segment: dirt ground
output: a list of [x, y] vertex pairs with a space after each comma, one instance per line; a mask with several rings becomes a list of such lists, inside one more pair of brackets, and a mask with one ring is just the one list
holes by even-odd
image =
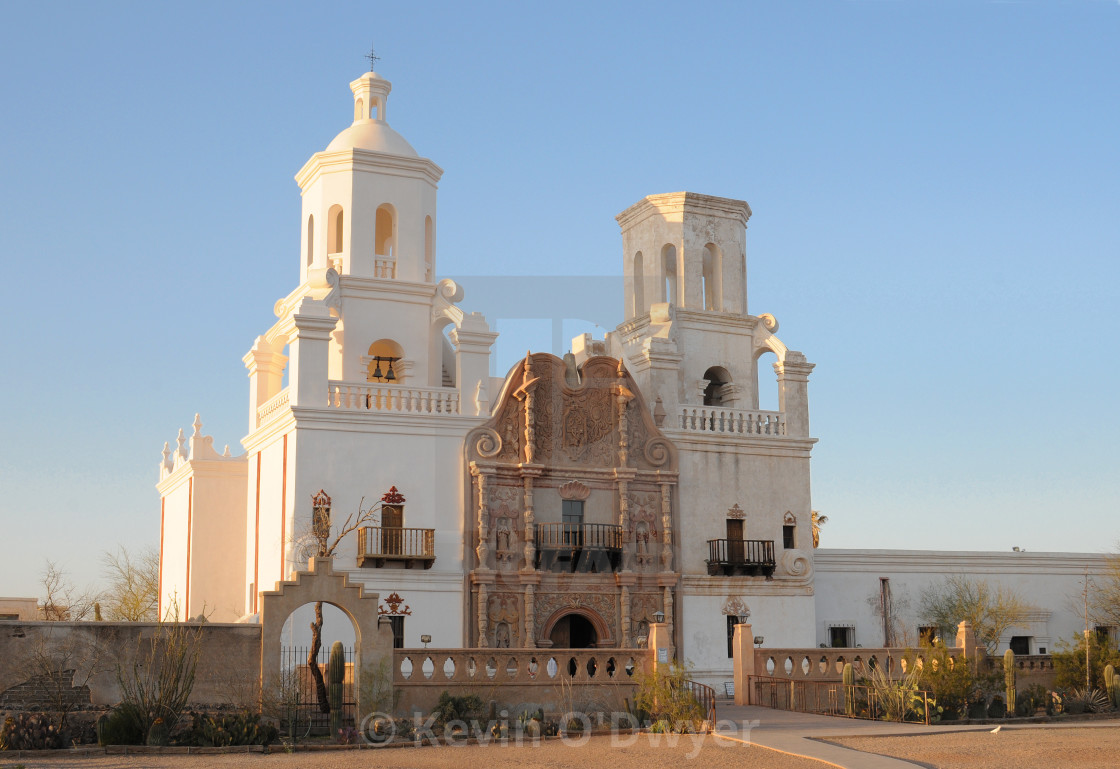
[[1087, 728], [1045, 728], [1019, 729], [1003, 727], [997, 734], [986, 731], [913, 736], [830, 739], [832, 743], [859, 750], [899, 758], [939, 769], [1053, 769], [1073, 766], [1079, 769], [1116, 769], [1120, 764], [1120, 723], [1109, 727]]
[[[308, 766], [317, 769], [513, 769], [587, 769], [593, 765], [614, 769], [681, 769], [689, 764], [699, 767], [717, 766], [721, 769], [823, 769], [820, 762], [792, 757], [763, 748], [744, 745], [714, 738], [709, 735], [678, 735], [676, 745], [671, 747], [664, 735], [622, 735], [616, 739], [609, 736], [593, 737], [583, 746], [570, 745], [558, 740], [547, 740], [538, 745], [400, 748], [369, 749], [308, 753], [136, 756], [101, 756], [89, 758], [63, 758], [6, 760], [0, 753], [0, 769], [8, 769], [22, 763], [27, 769], [61, 767], [75, 769], [167, 769], [301, 769]], [[699, 746], [693, 741], [702, 737]]]

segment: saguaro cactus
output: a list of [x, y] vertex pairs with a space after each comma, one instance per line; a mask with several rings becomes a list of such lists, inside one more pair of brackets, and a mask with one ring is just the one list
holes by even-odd
[[1015, 714], [1016, 710], [1016, 680], [1015, 653], [1009, 648], [1005, 653], [1003, 659], [1007, 713], [1010, 716]]
[[842, 681], [845, 686], [845, 710], [847, 715], [853, 716], [855, 707], [855, 676], [854, 669], [851, 663], [846, 662], [843, 667], [842, 672]]
[[1111, 703], [1114, 708], [1120, 708], [1120, 676], [1117, 675], [1113, 665], [1109, 664], [1104, 669], [1103, 674], [1106, 691]]
[[337, 736], [341, 728], [342, 710], [342, 692], [345, 668], [344, 647], [340, 641], [335, 641], [332, 645], [327, 667], [328, 691], [328, 699], [330, 707], [330, 726], [332, 735]]

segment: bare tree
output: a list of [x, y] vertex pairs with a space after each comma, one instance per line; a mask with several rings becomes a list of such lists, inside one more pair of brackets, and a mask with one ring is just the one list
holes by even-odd
[[99, 594], [91, 588], [80, 589], [76, 587], [65, 570], [47, 558], [41, 578], [44, 594], [40, 609], [43, 619], [50, 621], [80, 621], [92, 618], [98, 609]]
[[993, 585], [984, 580], [973, 579], [964, 575], [957, 574], [948, 577], [927, 589], [921, 596], [920, 614], [925, 621], [942, 629], [946, 637], [950, 637], [959, 623], [966, 620], [970, 623], [978, 640], [985, 645], [989, 654], [994, 653], [1004, 632], [1013, 627], [1022, 625], [1036, 608], [1027, 602], [1014, 590], [999, 584]]
[[61, 626], [46, 626], [40, 633], [25, 660], [27, 675], [37, 684], [36, 688], [46, 697], [58, 731], [64, 731], [68, 714], [78, 707], [90, 704], [89, 684], [94, 677], [110, 669], [110, 655], [108, 649], [93, 636], [78, 629]]
[[102, 556], [103, 574], [108, 586], [102, 596], [101, 603], [105, 619], [115, 621], [158, 621], [160, 555], [156, 550], [148, 547], [135, 554], [122, 547], [113, 552], [105, 552]]
[[[332, 525], [330, 499], [324, 491], [312, 496], [312, 513], [310, 537], [313, 544], [312, 554], [318, 557], [333, 557], [340, 545], [360, 527], [377, 525], [381, 505], [364, 508], [364, 497], [360, 500], [357, 511], [351, 513], [338, 526]], [[322, 645], [323, 605], [321, 601], [314, 604], [314, 619], [310, 624], [312, 636], [307, 662], [315, 687], [319, 708], [322, 713], [330, 713], [328, 691], [317, 659]]]
[[1114, 553], [1109, 556], [1103, 572], [1094, 578], [1092, 596], [1089, 600], [1092, 616], [1097, 624], [1105, 625], [1120, 626], [1120, 553]]

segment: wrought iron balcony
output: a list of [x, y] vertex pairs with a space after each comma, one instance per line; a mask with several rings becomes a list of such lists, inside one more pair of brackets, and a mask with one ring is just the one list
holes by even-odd
[[771, 577], [775, 569], [774, 541], [770, 540], [708, 539], [709, 548], [708, 571], [709, 575], [742, 575]]
[[536, 567], [541, 570], [555, 572], [589, 572], [596, 573], [617, 571], [621, 565], [622, 545], [622, 527], [617, 525], [595, 524], [542, 523], [536, 525]]
[[382, 567], [388, 562], [403, 562], [406, 569], [418, 565], [425, 569], [430, 568], [435, 560], [434, 545], [434, 529], [391, 527], [363, 527], [358, 530], [358, 567]]

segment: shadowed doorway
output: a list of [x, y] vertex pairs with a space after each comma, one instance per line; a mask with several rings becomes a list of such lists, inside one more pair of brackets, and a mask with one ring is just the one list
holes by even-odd
[[579, 614], [574, 613], [563, 616], [556, 622], [550, 634], [553, 648], [593, 648], [598, 640], [594, 626], [587, 618]]

